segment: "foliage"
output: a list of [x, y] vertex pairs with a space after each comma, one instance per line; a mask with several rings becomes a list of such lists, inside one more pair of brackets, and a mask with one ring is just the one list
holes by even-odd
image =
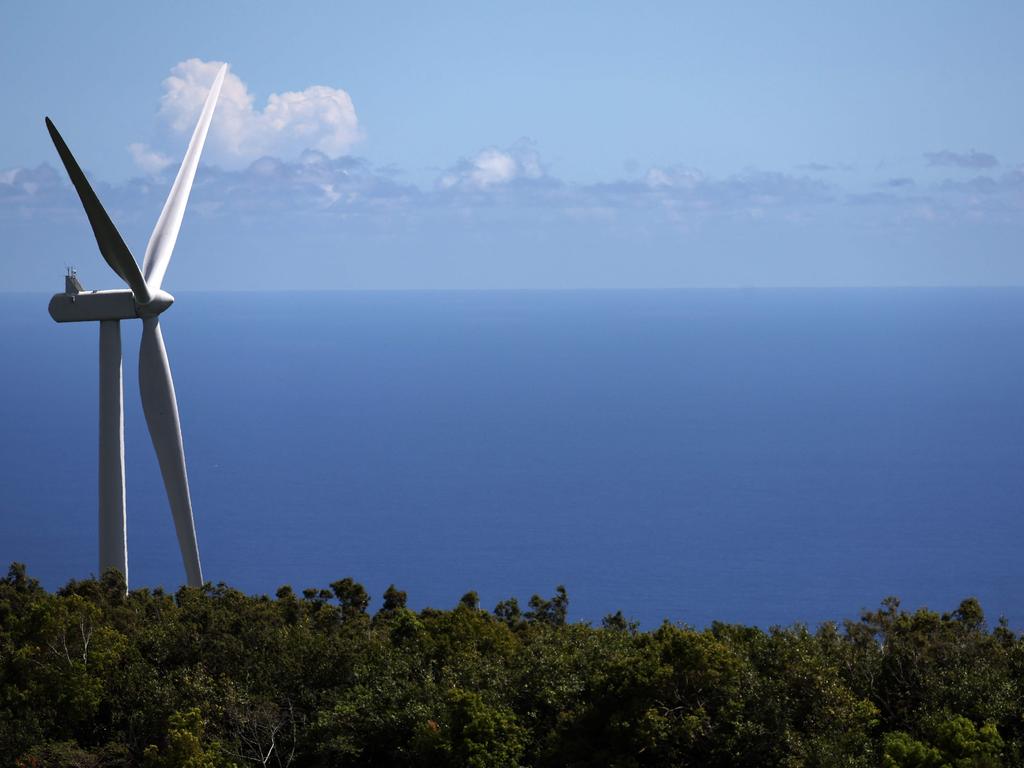
[[599, 628], [569, 621], [569, 595], [561, 585], [549, 599], [534, 594], [523, 611], [514, 597], [484, 611], [475, 592], [467, 592], [451, 610], [409, 610], [406, 593], [390, 585], [374, 614], [365, 588], [349, 577], [300, 593], [283, 586], [274, 597], [246, 595], [221, 584], [169, 594], [142, 589], [127, 593], [116, 571], [48, 593], [16, 563], [0, 581], [0, 766], [101, 768], [247, 766], [469, 766], [483, 768], [526, 766], [726, 766], [940, 768], [990, 768], [1024, 763], [1024, 642], [1002, 622], [989, 630], [979, 603], [971, 598], [949, 613], [903, 610], [895, 597], [843, 625], [762, 629], [716, 623], [702, 630], [667, 623], [646, 632], [620, 612], [607, 615]]
[[215, 742], [204, 746], [204, 724], [199, 708], [193, 708], [185, 712], [172, 714], [169, 720], [165, 746], [163, 750], [154, 745], [147, 747], [143, 754], [143, 768], [218, 768], [218, 746]]

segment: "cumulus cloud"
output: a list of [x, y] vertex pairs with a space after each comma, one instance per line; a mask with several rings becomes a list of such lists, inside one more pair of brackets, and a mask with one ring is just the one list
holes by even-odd
[[[216, 161], [237, 167], [265, 155], [293, 157], [309, 148], [333, 157], [347, 153], [362, 135], [354, 105], [346, 90], [320, 85], [311, 86], [303, 90], [270, 94], [264, 106], [259, 108], [245, 83], [229, 69], [223, 85], [216, 113], [211, 127], [207, 146]], [[189, 59], [176, 65], [163, 84], [164, 89], [159, 115], [174, 132], [187, 136], [191, 134], [211, 84], [223, 62]]]
[[136, 166], [145, 173], [153, 175], [158, 173], [174, 162], [171, 158], [157, 151], [142, 143], [133, 143], [128, 146], [128, 149]]
[[945, 150], [937, 152], [924, 153], [929, 166], [954, 167], [978, 169], [998, 166], [998, 160], [994, 155], [973, 150], [966, 153], [960, 153]]
[[524, 138], [506, 150], [491, 147], [482, 150], [471, 158], [462, 160], [447, 170], [438, 180], [438, 187], [444, 190], [460, 188], [483, 190], [493, 186], [506, 184], [519, 179], [540, 179], [544, 174], [539, 155], [532, 143]]

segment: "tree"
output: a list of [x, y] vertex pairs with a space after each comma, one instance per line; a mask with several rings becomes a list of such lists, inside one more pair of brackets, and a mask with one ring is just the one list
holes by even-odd
[[903, 732], [887, 733], [883, 739], [883, 768], [997, 768], [1004, 764], [1000, 756], [1005, 745], [994, 724], [989, 723], [978, 728], [968, 718], [947, 713], [944, 717], [933, 719], [926, 727], [926, 741], [922, 742]]
[[518, 601], [514, 596], [510, 598], [499, 602], [495, 607], [493, 612], [496, 618], [510, 626], [514, 627], [522, 621], [522, 615]]
[[559, 585], [556, 589], [556, 594], [548, 601], [535, 594], [529, 600], [530, 611], [526, 612], [525, 617], [528, 622], [546, 624], [552, 626], [560, 626], [566, 623], [569, 601], [564, 585]]
[[205, 726], [198, 707], [186, 711], [173, 713], [169, 719], [165, 746], [162, 750], [154, 745], [147, 747], [144, 754], [144, 768], [227, 768], [228, 764], [219, 759], [219, 745], [213, 744], [206, 748], [203, 743]]
[[456, 689], [448, 693], [445, 702], [445, 711], [440, 721], [428, 720], [420, 730], [417, 741], [418, 751], [425, 764], [455, 768], [519, 768], [528, 734], [516, 721], [514, 714], [508, 709], [488, 704], [477, 694]]
[[330, 584], [331, 588], [340, 605], [343, 618], [350, 619], [366, 613], [370, 599], [364, 587], [349, 577]]
[[398, 590], [393, 583], [384, 591], [382, 610], [387, 611], [394, 611], [398, 609], [406, 607], [407, 600], [407, 596], [406, 592]]
[[533, 596], [525, 617], [514, 597], [485, 612], [471, 591], [452, 610], [409, 610], [404, 593], [391, 586], [372, 621], [364, 588], [350, 578], [310, 590], [302, 600], [284, 586], [274, 596], [250, 596], [221, 583], [169, 594], [141, 589], [124, 595], [117, 574], [73, 582], [50, 594], [16, 564], [0, 580], [0, 768], [65, 766], [108, 768], [229, 765], [309, 766], [620, 766], [634, 768], [669, 765], [861, 768], [984, 768], [1024, 764], [1024, 641], [1003, 621], [990, 631], [978, 601], [969, 598], [949, 613], [903, 609], [894, 597], [851, 623], [769, 629], [717, 623], [702, 629], [667, 623], [645, 631], [617, 612], [597, 627], [568, 621], [568, 596], [561, 586], [550, 599]]

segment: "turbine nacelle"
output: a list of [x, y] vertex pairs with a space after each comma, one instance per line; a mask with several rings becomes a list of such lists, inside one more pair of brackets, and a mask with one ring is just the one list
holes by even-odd
[[151, 301], [145, 304], [139, 304], [131, 290], [123, 289], [68, 292], [56, 294], [51, 298], [48, 309], [50, 315], [57, 323], [72, 322], [137, 319], [157, 316], [168, 309], [174, 301], [174, 297], [166, 291], [160, 290], [153, 292]]

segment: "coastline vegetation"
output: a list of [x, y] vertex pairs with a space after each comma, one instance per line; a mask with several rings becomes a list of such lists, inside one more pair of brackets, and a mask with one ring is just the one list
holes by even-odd
[[125, 593], [123, 579], [114, 571], [48, 593], [16, 563], [0, 581], [0, 766], [103, 768], [211, 768], [225, 766], [624, 766], [883, 766], [887, 768], [983, 768], [1024, 764], [1024, 640], [1001, 622], [990, 628], [976, 599], [966, 599], [951, 613], [903, 609], [894, 597], [854, 621], [767, 629], [715, 623], [703, 630], [669, 623], [645, 632], [618, 612], [597, 626], [568, 620], [569, 597], [561, 586], [549, 600], [536, 595], [523, 607], [513, 598], [485, 611], [472, 591], [450, 610], [409, 610], [405, 594], [392, 585], [374, 611], [367, 590], [350, 578], [299, 594], [284, 586], [273, 596], [249, 596], [224, 585]]

